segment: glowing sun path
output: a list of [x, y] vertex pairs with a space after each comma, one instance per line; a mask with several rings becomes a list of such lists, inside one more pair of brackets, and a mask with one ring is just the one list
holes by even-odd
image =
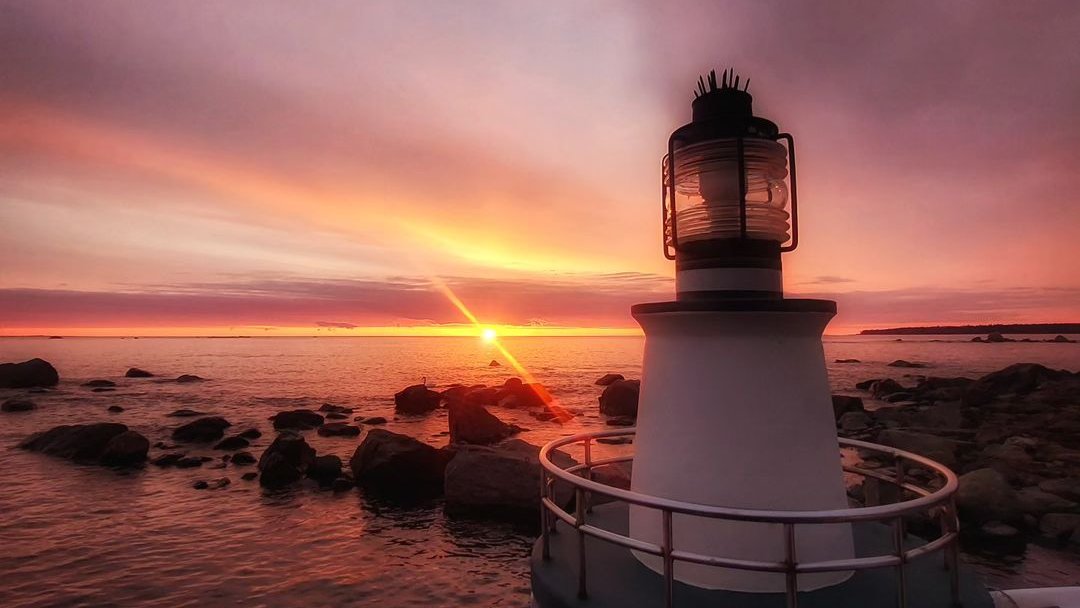
[[564, 408], [557, 404], [556, 400], [516, 358], [506, 348], [499, 340], [496, 330], [481, 323], [477, 318], [443, 280], [435, 276], [431, 276], [431, 282], [462, 314], [465, 318], [477, 328], [479, 334], [484, 340], [493, 344], [523, 379], [526, 384], [537, 394], [550, 412], [554, 414], [559, 422], [564, 422], [572, 418], [571, 414]]

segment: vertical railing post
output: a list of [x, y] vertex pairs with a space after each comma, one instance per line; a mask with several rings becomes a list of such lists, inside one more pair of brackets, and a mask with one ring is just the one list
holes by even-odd
[[586, 562], [585, 547], [586, 539], [584, 531], [581, 528], [585, 522], [584, 491], [579, 487], [575, 489], [575, 526], [578, 536], [578, 557], [579, 561], [578, 582], [578, 597], [583, 599], [587, 597], [586, 572]]
[[784, 527], [786, 594], [786, 600], [787, 608], [798, 608], [798, 584], [796, 542], [795, 529], [795, 525], [791, 523], [784, 523]]
[[[590, 437], [586, 437], [584, 445], [585, 477], [588, 481], [593, 481], [592, 460], [592, 442]], [[592, 497], [590, 493], [586, 493], [585, 496], [587, 513], [592, 513]]]
[[959, 566], [959, 522], [954, 499], [950, 499], [946, 508], [946, 521], [948, 522], [949, 530], [953, 535], [953, 539], [947, 546], [945, 550], [949, 575], [950, 592], [952, 605], [957, 607], [961, 606], [960, 595]]
[[662, 509], [662, 526], [663, 538], [662, 551], [664, 575], [664, 587], [665, 599], [664, 604], [665, 608], [672, 608], [673, 604], [674, 560], [672, 555], [673, 547], [672, 512], [666, 509]]
[[900, 561], [896, 568], [897, 582], [897, 601], [899, 608], [906, 608], [907, 604], [906, 581], [906, 565], [907, 559], [904, 545], [905, 527], [902, 514], [893, 521], [895, 553]]
[[542, 557], [545, 561], [550, 559], [550, 550], [549, 525], [548, 521], [549, 513], [543, 499], [547, 497], [547, 477], [546, 470], [541, 465], [540, 476], [540, 494], [541, 498], [540, 513], [541, 534], [542, 542]]

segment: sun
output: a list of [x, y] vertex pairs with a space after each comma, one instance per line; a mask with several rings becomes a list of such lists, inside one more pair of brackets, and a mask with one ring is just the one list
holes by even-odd
[[486, 327], [482, 329], [481, 335], [482, 339], [486, 342], [494, 342], [497, 338], [497, 333], [495, 329], [491, 327]]

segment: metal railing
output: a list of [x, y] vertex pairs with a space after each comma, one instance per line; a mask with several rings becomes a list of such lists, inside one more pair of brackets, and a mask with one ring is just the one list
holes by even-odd
[[[897, 573], [896, 602], [902, 608], [907, 607], [906, 568], [910, 561], [941, 551], [948, 571], [952, 604], [959, 606], [958, 543], [958, 521], [953, 497], [959, 484], [955, 474], [946, 467], [925, 457], [894, 448], [851, 439], [839, 439], [839, 446], [885, 456], [892, 461], [892, 475], [882, 470], [853, 465], [843, 465], [844, 472], [880, 481], [900, 489], [901, 499], [906, 491], [916, 497], [889, 504], [820, 511], [788, 511], [743, 509], [690, 503], [647, 495], [593, 481], [593, 469], [632, 460], [632, 455], [593, 459], [593, 443], [596, 439], [633, 436], [637, 429], [629, 428], [580, 434], [550, 442], [541, 449], [541, 518], [542, 552], [544, 559], [551, 559], [550, 537], [560, 519], [577, 533], [578, 571], [578, 596], [587, 597], [586, 536], [663, 558], [664, 607], [672, 608], [675, 561], [749, 571], [781, 573], [785, 574], [785, 598], [789, 608], [798, 608], [798, 578], [800, 574], [849, 571], [893, 567]], [[672, 516], [677, 514], [732, 521], [782, 524], [785, 559], [781, 561], [761, 561], [709, 555], [680, 550], [673, 545]], [[893, 551], [885, 554], [815, 562], [799, 562], [796, 553], [796, 525], [851, 523], [868, 521], [889, 522], [893, 529]], [[658, 544], [641, 540], [589, 523], [587, 519], [592, 495], [606, 496], [625, 503], [657, 510], [662, 520], [662, 543]], [[939, 522], [940, 534], [937, 538], [911, 548], [904, 547], [908, 539], [904, 517], [923, 512]], [[552, 451], [580, 443], [584, 450], [584, 462], [565, 468], [556, 465], [551, 458]], [[574, 513], [567, 512], [555, 499], [554, 485], [557, 479], [574, 489]], [[911, 467], [923, 468], [941, 484], [936, 490], [929, 481], [919, 486], [909, 477]]]

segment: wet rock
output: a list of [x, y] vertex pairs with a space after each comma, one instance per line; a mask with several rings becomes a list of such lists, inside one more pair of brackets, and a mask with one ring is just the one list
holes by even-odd
[[278, 436], [275, 440], [264, 452], [260, 458], [257, 465], [260, 472], [260, 485], [267, 488], [280, 488], [301, 480], [316, 458], [316, 453], [300, 435], [290, 432], [286, 432]]
[[1039, 522], [1039, 530], [1042, 535], [1057, 540], [1064, 540], [1069, 539], [1080, 526], [1080, 514], [1072, 513], [1048, 513], [1041, 518]]
[[500, 389], [496, 389], [492, 403], [506, 409], [544, 409], [554, 401], [548, 390], [542, 385], [538, 383], [523, 383], [519, 378], [509, 378]]
[[338, 436], [343, 436], [354, 437], [359, 435], [361, 431], [359, 427], [341, 422], [327, 423], [318, 429], [318, 435], [327, 437]]
[[596, 439], [597, 443], [611, 445], [622, 445], [629, 444], [633, 443], [633, 439], [629, 437], [623, 436], [617, 437], [603, 437]]
[[875, 381], [868, 387], [869, 392], [876, 398], [880, 399], [889, 395], [899, 393], [906, 392], [907, 389], [894, 380], [888, 378]]
[[558, 415], [552, 412], [544, 411], [540, 412], [530, 412], [529, 415], [535, 419], [542, 422], [546, 422], [558, 419]]
[[622, 374], [608, 373], [599, 378], [595, 381], [595, 385], [602, 386], [607, 386], [617, 381], [625, 379]]
[[372, 429], [367, 434], [350, 459], [350, 466], [356, 483], [403, 493], [426, 493], [441, 489], [443, 481], [443, 472], [446, 466], [446, 455], [433, 447], [410, 437], [381, 429]]
[[280, 412], [271, 417], [275, 429], [280, 430], [284, 429], [303, 430], [316, 428], [323, 425], [325, 421], [323, 416], [309, 409], [299, 409], [288, 411]]
[[256, 463], [256, 459], [250, 452], [244, 451], [234, 453], [231, 459], [232, 465], [243, 466], [254, 464]]
[[1080, 502], [1080, 478], [1075, 478], [1052, 479], [1043, 481], [1038, 484], [1038, 488], [1043, 491], [1074, 502]]
[[218, 450], [237, 450], [248, 447], [250, 444], [248, 440], [238, 435], [223, 439], [215, 445], [213, 449]]
[[175, 382], [180, 383], [193, 383], [204, 382], [205, 379], [196, 375], [188, 374], [184, 374], [179, 376], [175, 380]]
[[380, 425], [388, 423], [385, 417], [377, 416], [372, 417], [368, 417], [361, 420], [362, 424], [371, 425]]
[[963, 397], [964, 405], [969, 406], [983, 405], [1002, 395], [1009, 394], [1023, 395], [1031, 392], [1038, 388], [1044, 382], [1063, 379], [1072, 376], [1069, 372], [1061, 370], [1053, 370], [1039, 364], [1027, 363], [1018, 363], [989, 374], [980, 378], [969, 386]]
[[80, 386], [91, 388], [111, 388], [117, 386], [115, 382], [110, 380], [102, 379], [94, 379], [96, 380], [91, 380], [84, 383]]
[[221, 439], [224, 435], [224, 430], [232, 425], [224, 417], [213, 416], [198, 419], [179, 427], [173, 431], [172, 438], [177, 441], [188, 442], [207, 443]]
[[192, 417], [203, 416], [206, 414], [203, 412], [184, 408], [175, 410], [165, 415], [168, 417]]
[[248, 472], [241, 475], [241, 479], [245, 481], [250, 481], [255, 479], [259, 476], [257, 472]]
[[618, 380], [607, 386], [599, 398], [600, 413], [611, 416], [636, 416], [637, 412], [640, 386], [640, 380]]
[[636, 418], [629, 416], [615, 416], [606, 420], [605, 424], [609, 426], [626, 427], [636, 425]]
[[127, 370], [124, 377], [131, 378], [145, 378], [154, 377], [154, 374], [145, 370], [136, 367], [132, 367]]
[[332, 492], [338, 493], [347, 491], [353, 488], [354, 484], [352, 480], [345, 477], [339, 477], [334, 479], [331, 485]]
[[464, 443], [480, 445], [492, 444], [502, 440], [520, 431], [519, 427], [504, 422], [489, 412], [481, 405], [475, 405], [464, 402], [450, 402], [448, 406], [448, 423], [451, 443]]
[[197, 490], [208, 489], [210, 484], [204, 480], [200, 480], [193, 483], [192, 487]]
[[336, 412], [330, 412], [325, 414], [325, 418], [328, 420], [345, 420], [349, 417], [347, 414]]
[[111, 413], [121, 413], [125, 411], [123, 407], [115, 405], [114, 405], [107, 407], [107, 411]]
[[956, 453], [958, 446], [956, 441], [944, 437], [893, 429], [885, 429], [878, 435], [877, 441], [885, 445], [912, 452], [929, 458], [947, 466], [953, 466], [956, 462]]
[[[497, 446], [465, 446], [459, 449], [445, 469], [445, 496], [447, 509], [453, 513], [481, 513], [504, 517], [534, 517], [539, 513], [540, 503], [539, 489], [540, 481], [539, 447], [514, 438]], [[563, 454], [556, 454], [555, 459], [563, 466], [570, 466], [574, 462]]]
[[928, 367], [928, 364], [920, 362], [913, 362], [901, 359], [899, 359], [887, 364], [891, 367], [908, 368], [924, 368]]
[[165, 467], [176, 466], [179, 461], [186, 456], [182, 453], [169, 453], [157, 457], [151, 461], [151, 464], [160, 467]]
[[113, 437], [106, 445], [100, 457], [101, 464], [108, 466], [116, 466], [123, 467], [139, 465], [146, 461], [150, 444], [148, 438], [137, 432], [128, 430]]
[[320, 412], [328, 413], [349, 414], [353, 413], [354, 409], [350, 407], [340, 406], [328, 403], [324, 403], [319, 409]]
[[396, 411], [401, 413], [414, 415], [425, 414], [437, 409], [442, 399], [441, 395], [437, 392], [430, 390], [423, 384], [418, 384], [410, 386], [395, 394], [394, 398]]
[[0, 404], [0, 411], [7, 412], [24, 412], [33, 410], [37, 407], [32, 401], [25, 399], [11, 398]]
[[855, 388], [859, 390], [870, 390], [871, 386], [875, 383], [885, 379], [878, 378], [861, 381], [855, 384]]
[[1053, 339], [1047, 340], [1047, 342], [1056, 343], [1075, 343], [1076, 341], [1068, 338], [1062, 335], [1056, 335]]
[[987, 335], [984, 342], [991, 343], [1001, 343], [1014, 341], [1004, 337], [1001, 333], [993, 332]]
[[175, 461], [175, 466], [179, 468], [194, 468], [201, 467], [205, 461], [202, 457], [186, 456]]
[[845, 413], [841, 416], [838, 422], [838, 426], [845, 431], [857, 431], [867, 429], [871, 424], [872, 420], [869, 415], [864, 412], [858, 411], [853, 411]]
[[496, 360], [491, 360], [488, 366], [491, 367], [501, 367], [501, 364]]
[[960, 476], [958, 489], [956, 495], [956, 504], [962, 518], [966, 520], [981, 523], [991, 521], [1016, 522], [1021, 519], [1023, 514], [1018, 494], [998, 471], [988, 468], [982, 468]]
[[337, 455], [324, 455], [322, 456], [317, 456], [307, 470], [308, 477], [317, 481], [322, 485], [328, 486], [341, 475], [342, 467], [342, 461]]
[[255, 428], [248, 428], [237, 435], [249, 440], [257, 439], [262, 436], [262, 432]]
[[48, 362], [39, 358], [36, 358], [18, 363], [0, 363], [0, 388], [22, 388], [55, 386], [59, 381], [59, 376], [55, 368]]
[[861, 361], [857, 359], [848, 358], [846, 359], [836, 359], [833, 363], [842, 364], [846, 364], [861, 363]]
[[114, 387], [95, 387], [91, 389], [91, 391], [96, 393], [105, 392], [112, 392], [116, 390]]
[[843, 415], [850, 412], [865, 412], [865, 408], [861, 398], [843, 395], [832, 395], [832, 404], [834, 412], [834, 418], [838, 420]]
[[1052, 512], [1063, 512], [1075, 510], [1079, 504], [1043, 490], [1035, 486], [1022, 488], [1018, 493], [1022, 510], [1026, 513], [1033, 514], [1037, 516]]

